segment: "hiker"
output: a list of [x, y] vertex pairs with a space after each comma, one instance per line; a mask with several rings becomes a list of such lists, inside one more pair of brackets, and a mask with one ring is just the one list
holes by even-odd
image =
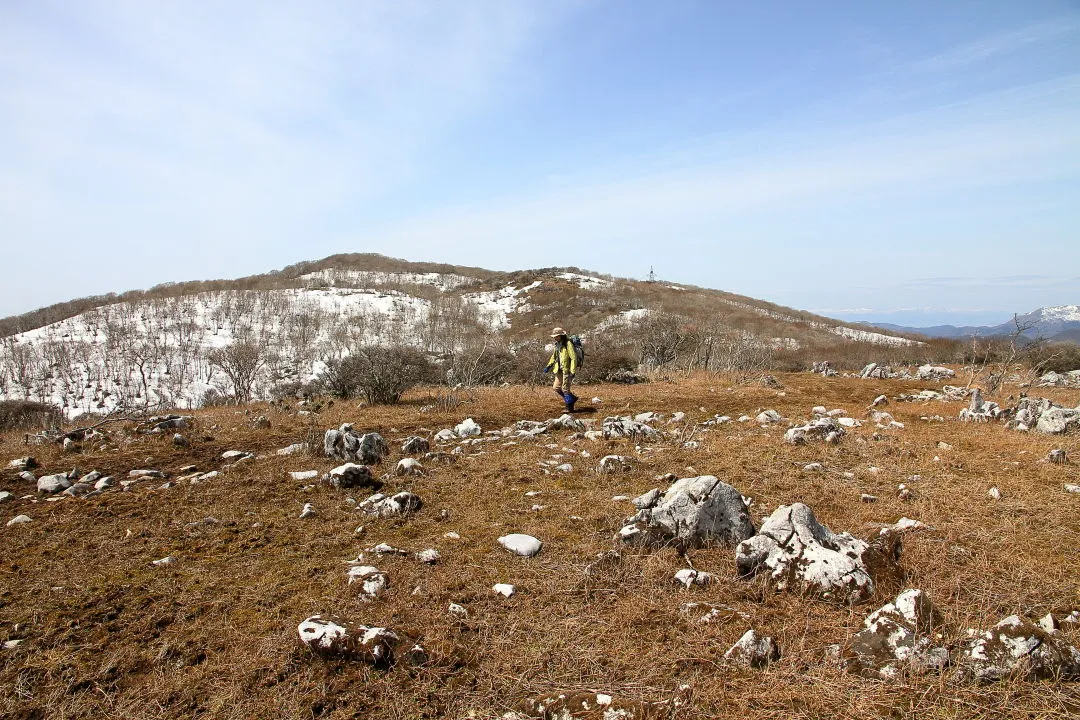
[[556, 327], [551, 336], [555, 341], [555, 348], [545, 369], [545, 373], [550, 372], [554, 374], [553, 389], [565, 403], [566, 412], [574, 413], [574, 404], [578, 398], [572, 393], [571, 388], [574, 376], [578, 369], [578, 356], [575, 346], [561, 327]]

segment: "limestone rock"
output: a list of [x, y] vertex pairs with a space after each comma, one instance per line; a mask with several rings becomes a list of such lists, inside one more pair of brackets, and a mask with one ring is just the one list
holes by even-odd
[[628, 416], [614, 416], [603, 419], [603, 438], [608, 440], [624, 438], [632, 440], [653, 440], [661, 438], [661, 433], [645, 423], [639, 422]]
[[669, 717], [670, 707], [661, 703], [644, 703], [620, 700], [611, 695], [600, 692], [565, 692], [548, 694], [522, 704], [520, 711], [515, 711], [504, 714], [500, 720], [658, 720]]
[[779, 648], [772, 637], [760, 635], [752, 629], [746, 632], [724, 655], [725, 659], [739, 665], [756, 669], [762, 669], [771, 663], [779, 660], [781, 656]]
[[72, 481], [68, 479], [67, 474], [56, 474], [43, 476], [37, 480], [37, 489], [39, 493], [53, 494], [63, 491], [72, 486]]
[[404, 455], [419, 455], [430, 451], [430, 444], [425, 438], [417, 436], [411, 436], [406, 439], [402, 446], [401, 451]]
[[352, 424], [344, 424], [337, 430], [327, 430], [324, 436], [324, 454], [329, 458], [341, 460], [345, 462], [369, 465], [377, 464], [389, 454], [389, 449], [384, 439], [377, 433], [368, 433], [361, 435], [352, 430]]
[[376, 665], [387, 665], [392, 662], [396, 647], [400, 640], [395, 633], [385, 628], [360, 625], [351, 630], [344, 622], [331, 620], [317, 615], [308, 618], [299, 624], [298, 631], [300, 642], [313, 651], [323, 655], [360, 659]]
[[632, 457], [616, 455], [609, 455], [602, 458], [599, 463], [598, 471], [603, 474], [610, 474], [622, 472], [630, 472], [633, 468], [634, 461]]
[[1004, 619], [993, 628], [975, 638], [963, 649], [958, 661], [961, 666], [960, 677], [971, 678], [980, 683], [988, 683], [1014, 676], [1027, 681], [1060, 677], [1067, 679], [1080, 679], [1080, 650], [1068, 644], [1058, 630], [1049, 631], [1026, 619], [1013, 615]]
[[549, 421], [544, 425], [544, 430], [564, 430], [574, 432], [584, 432], [587, 426], [581, 421], [568, 414], [564, 414], [557, 418]]
[[506, 549], [510, 552], [525, 557], [531, 557], [537, 554], [542, 548], [542, 542], [533, 536], [517, 533], [499, 537], [498, 542]]
[[1003, 409], [996, 403], [984, 400], [979, 389], [975, 388], [972, 392], [969, 407], [962, 409], [959, 415], [959, 420], [967, 422], [986, 422], [999, 417], [1004, 413]]
[[1050, 463], [1059, 464], [1068, 464], [1068, 459], [1066, 451], [1062, 449], [1052, 449], [1048, 454], [1047, 459]]
[[410, 492], [400, 492], [392, 496], [387, 496], [380, 493], [373, 495], [356, 506], [361, 511], [379, 517], [387, 517], [395, 515], [406, 515], [417, 511], [423, 506], [420, 497]]
[[916, 374], [916, 378], [920, 380], [940, 380], [949, 379], [955, 377], [955, 371], [945, 367], [937, 366], [926, 364], [919, 367]]
[[11, 527], [32, 522], [31, 518], [25, 514], [21, 514], [12, 518], [6, 523], [6, 527]]
[[695, 585], [702, 586], [707, 586], [712, 580], [712, 574], [705, 572], [689, 568], [685, 568], [676, 572], [674, 576], [674, 582], [683, 586], [689, 588]]
[[399, 476], [412, 475], [420, 475], [424, 474], [423, 467], [421, 463], [415, 459], [411, 458], [402, 458], [397, 464], [395, 470], [395, 474]]
[[835, 419], [831, 417], [821, 417], [804, 425], [790, 428], [785, 432], [784, 439], [787, 443], [796, 445], [805, 443], [812, 439], [827, 440], [831, 435], [838, 439], [845, 435], [844, 427]]
[[786, 420], [785, 418], [780, 415], [777, 411], [769, 409], [762, 412], [756, 416], [755, 420], [760, 424], [769, 424], [782, 422]]
[[1052, 407], [1041, 414], [1034, 428], [1036, 432], [1048, 434], [1063, 434], [1080, 430], [1080, 408], [1071, 409], [1067, 408]]
[[384, 591], [389, 585], [388, 575], [377, 568], [369, 565], [352, 565], [348, 571], [348, 585], [360, 584], [360, 600], [366, 602], [374, 599]]
[[817, 520], [810, 508], [800, 503], [777, 508], [761, 527], [759, 534], [739, 544], [736, 551], [736, 562], [739, 573], [745, 577], [768, 571], [778, 590], [794, 590], [830, 600], [855, 604], [867, 600], [874, 591], [874, 570], [884, 574], [895, 564], [899, 554], [899, 538], [893, 534], [883, 535], [872, 544], [845, 533], [835, 534]]
[[633, 501], [640, 511], [628, 519], [618, 535], [625, 543], [655, 547], [671, 544], [679, 549], [719, 545], [734, 545], [752, 536], [754, 532], [745, 500], [736, 489], [713, 476], [699, 476], [676, 480], [664, 493], [652, 492]]
[[374, 478], [369, 467], [353, 463], [346, 463], [331, 470], [327, 477], [328, 482], [336, 489], [343, 489], [369, 487], [379, 487], [380, 483]]
[[455, 433], [459, 438], [468, 438], [478, 436], [482, 434], [482, 428], [471, 418], [466, 419], [453, 428]]
[[942, 623], [942, 618], [925, 593], [917, 589], [909, 589], [899, 594], [896, 599], [875, 611], [864, 620], [864, 629], [854, 636], [845, 657], [847, 671], [866, 676], [887, 679], [897, 676], [904, 669], [911, 671], [942, 670], [949, 661], [949, 650], [941, 644], [941, 636], [934, 633]]

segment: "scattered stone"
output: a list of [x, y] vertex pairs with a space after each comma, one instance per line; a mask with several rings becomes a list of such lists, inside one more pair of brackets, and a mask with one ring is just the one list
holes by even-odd
[[501, 716], [501, 720], [655, 720], [669, 715], [671, 709], [664, 703], [643, 703], [632, 701], [622, 701], [609, 694], [598, 692], [564, 692], [542, 696], [524, 703], [519, 711], [508, 712]]
[[189, 444], [189, 442], [185, 436], [179, 433], [173, 434], [172, 441], [173, 445], [177, 447], [187, 447]]
[[622, 472], [630, 472], [633, 468], [634, 460], [632, 457], [617, 455], [609, 455], [602, 458], [599, 463], [598, 471], [603, 474], [610, 474]]
[[0, 491], [0, 503], [7, 501], [14, 496], [10, 491]]
[[309, 470], [305, 471], [293, 471], [289, 473], [291, 478], [296, 481], [304, 481], [313, 479], [319, 477], [319, 471], [315, 470]]
[[1011, 676], [1028, 681], [1053, 678], [1072, 679], [1080, 678], [1080, 650], [1068, 644], [1058, 630], [1049, 631], [1017, 615], [1011, 615], [986, 632], [972, 640], [962, 651], [959, 661], [961, 678], [971, 678], [980, 683], [992, 683]]
[[360, 625], [354, 630], [350, 630], [344, 625], [316, 615], [308, 618], [298, 625], [299, 638], [304, 645], [319, 654], [357, 658], [378, 666], [389, 665], [393, 660], [395, 650], [400, 640], [395, 633], [385, 628]]
[[940, 380], [955, 378], [955, 371], [945, 367], [937, 366], [927, 364], [918, 367], [916, 374], [916, 379], [923, 380]]
[[363, 512], [380, 517], [386, 517], [396, 515], [407, 515], [417, 511], [423, 506], [420, 497], [410, 492], [401, 492], [389, 497], [380, 493], [373, 495], [362, 502], [356, 507]]
[[437, 432], [434, 437], [435, 441], [439, 443], [444, 443], [453, 442], [459, 439], [456, 433], [450, 429], [444, 429]]
[[826, 418], [814, 419], [804, 425], [800, 425], [787, 430], [784, 434], [784, 442], [793, 445], [801, 445], [812, 439], [828, 440], [830, 435], [838, 439], [846, 433], [842, 425], [833, 418]]
[[459, 438], [467, 438], [479, 436], [482, 434], [482, 428], [471, 418], [466, 419], [453, 428], [455, 433]]
[[22, 472], [32, 470], [38, 467], [39, 465], [35, 458], [30, 456], [19, 458], [10, 461], [7, 465], [7, 469], [18, 472]]
[[807, 472], [823, 472], [825, 469], [823, 464], [819, 462], [813, 462], [804, 466], [803, 470]]
[[889, 403], [888, 397], [883, 394], [878, 396], [874, 399], [872, 403], [872, 407], [878, 407], [887, 406]]
[[73, 483], [68, 478], [66, 474], [55, 474], [51, 475], [43, 476], [37, 480], [37, 489], [39, 493], [52, 494], [61, 492], [71, 487]]
[[159, 567], [169, 566], [176, 562], [176, 558], [173, 556], [167, 556], [157, 560], [152, 561], [151, 565]]
[[1064, 484], [1064, 489], [1068, 492], [1073, 493], [1080, 494], [1080, 485], [1070, 484]]
[[380, 543], [372, 547], [367, 549], [366, 552], [370, 552], [379, 555], [389, 555], [406, 556], [410, 553], [406, 550], [392, 546], [386, 543]]
[[767, 424], [785, 422], [786, 418], [782, 417], [777, 411], [769, 409], [762, 412], [754, 419], [760, 424]]
[[100, 491], [114, 486], [116, 483], [113, 477], [107, 476], [96, 481], [94, 485], [94, 489]]
[[759, 534], [740, 543], [736, 550], [736, 564], [740, 575], [749, 576], [768, 571], [778, 590], [796, 590], [828, 600], [854, 604], [867, 600], [874, 592], [873, 570], [884, 572], [895, 567], [900, 551], [899, 536], [894, 533], [884, 533], [871, 543], [855, 538], [848, 533], [835, 534], [817, 520], [810, 508], [800, 503], [778, 507], [761, 527]]
[[498, 538], [498, 542], [506, 549], [512, 553], [525, 557], [531, 557], [537, 554], [542, 548], [542, 542], [536, 538], [532, 536], [524, 534], [515, 533]]
[[923, 590], [911, 589], [900, 593], [894, 601], [883, 606], [867, 617], [864, 622], [864, 629], [855, 635], [846, 653], [846, 669], [856, 674], [884, 679], [894, 678], [904, 669], [911, 671], [942, 670], [949, 663], [949, 650], [941, 644], [942, 636], [934, 633], [943, 620]]
[[634, 384], [647, 383], [649, 378], [632, 372], [628, 370], [619, 370], [610, 373], [605, 377], [605, 381], [612, 383], [627, 384]]
[[462, 620], [468, 619], [469, 614], [466, 608], [460, 604], [451, 602], [448, 606], [448, 613], [455, 618]]
[[165, 475], [162, 471], [151, 469], [137, 469], [129, 471], [128, 476], [131, 479], [137, 480], [142, 479], [165, 479]]
[[344, 461], [350, 463], [369, 465], [377, 464], [389, 454], [389, 449], [384, 439], [377, 433], [368, 433], [361, 435], [352, 430], [352, 424], [344, 424], [337, 430], [327, 430], [324, 436], [324, 451], [327, 457]]
[[416, 553], [415, 558], [422, 563], [432, 565], [436, 564], [441, 557], [439, 552], [435, 549], [426, 549]]
[[271, 422], [267, 416], [263, 415], [258, 415], [251, 423], [252, 427], [256, 429], [267, 429], [271, 428]]
[[491, 588], [494, 592], [506, 598], [509, 598], [514, 595], [516, 590], [514, 585], [505, 583], [497, 583]]
[[430, 444], [427, 439], [417, 436], [411, 436], [406, 439], [401, 448], [401, 452], [405, 455], [419, 455], [430, 451]]
[[656, 547], [670, 544], [680, 549], [717, 545], [734, 545], [752, 536], [754, 532], [745, 500], [736, 489], [713, 476], [700, 476], [678, 479], [662, 495], [657, 488], [633, 501], [640, 511], [628, 519], [617, 535], [622, 541], [632, 544]]
[[276, 454], [280, 456], [289, 456], [303, 453], [306, 449], [306, 443], [296, 443], [277, 450]]
[[725, 659], [738, 665], [758, 669], [763, 669], [771, 663], [779, 660], [781, 656], [779, 648], [773, 638], [768, 636], [760, 636], [752, 629], [746, 632], [724, 655]]
[[377, 568], [369, 565], [354, 565], [348, 569], [348, 585], [358, 584], [361, 586], [359, 599], [364, 602], [373, 600], [387, 588], [389, 584], [388, 575]]
[[222, 452], [221, 459], [227, 463], [233, 463], [248, 459], [253, 458], [254, 454], [243, 451], [233, 450]]
[[10, 527], [18, 525], [32, 522], [31, 518], [25, 514], [21, 514], [9, 520], [6, 524], [7, 527]]
[[420, 462], [412, 458], [403, 458], [398, 463], [395, 469], [395, 474], [399, 476], [412, 475], [424, 475], [423, 468]]
[[863, 493], [860, 497], [861, 501], [865, 503], [874, 503], [878, 501], [878, 499], [876, 496]]
[[991, 487], [987, 493], [988, 497], [994, 500], [1002, 500], [1002, 494], [998, 487]]
[[586, 424], [569, 414], [564, 414], [557, 418], [549, 421], [542, 426], [542, 431], [553, 430], [564, 430], [574, 432], [584, 432], [586, 428]]
[[1062, 449], [1053, 449], [1048, 453], [1047, 459], [1050, 463], [1059, 464], [1068, 464], [1068, 459], [1066, 451]]
[[343, 489], [369, 487], [379, 488], [380, 484], [373, 476], [370, 467], [353, 463], [346, 463], [331, 470], [327, 477], [330, 484], [336, 489]]
[[688, 568], [684, 568], [676, 572], [674, 576], [674, 581], [689, 589], [692, 585], [707, 586], [712, 580], [713, 576], [709, 573]]

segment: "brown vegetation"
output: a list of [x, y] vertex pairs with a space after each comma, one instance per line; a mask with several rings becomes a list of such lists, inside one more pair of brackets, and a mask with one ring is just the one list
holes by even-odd
[[[129, 469], [152, 466], [176, 475], [187, 464], [218, 470], [222, 451], [237, 449], [261, 454], [201, 484], [154, 490], [159, 480], [87, 500], [7, 501], [2, 518], [26, 512], [34, 522], [1, 530], [0, 640], [23, 639], [18, 648], [0, 651], [0, 716], [16, 718], [421, 718], [493, 718], [524, 700], [553, 691], [599, 690], [626, 700], [671, 700], [688, 683], [681, 718], [1065, 718], [1080, 714], [1080, 691], [1074, 683], [1009, 681], [981, 688], [930, 675], [874, 682], [843, 673], [829, 658], [827, 646], [846, 643], [868, 613], [895, 595], [901, 584], [882, 587], [868, 604], [849, 608], [773, 592], [762, 582], [737, 580], [730, 549], [693, 550], [692, 564], [719, 576], [712, 586], [684, 591], [670, 579], [687, 562], [673, 551], [623, 551], [621, 559], [583, 573], [607, 549], [631, 506], [610, 500], [615, 494], [635, 495], [656, 486], [655, 474], [713, 473], [754, 498], [754, 523], [780, 504], [805, 501], [830, 528], [865, 536], [905, 515], [932, 526], [904, 541], [904, 587], [922, 587], [945, 613], [952, 642], [968, 627], [986, 628], [1008, 614], [1066, 613], [1080, 605], [1080, 576], [1074, 552], [1080, 541], [1080, 496], [1063, 493], [1062, 482], [1077, 482], [1076, 466], [1039, 462], [1053, 446], [1078, 454], [1076, 440], [1017, 433], [995, 424], [927, 423], [921, 415], [955, 417], [963, 403], [893, 404], [888, 408], [906, 427], [874, 439], [872, 426], [855, 430], [839, 445], [785, 446], [780, 428], [733, 423], [696, 436], [699, 450], [661, 443], [629, 474], [601, 477], [592, 471], [603, 453], [635, 454], [633, 444], [550, 438], [559, 446], [491, 444], [451, 465], [430, 464], [424, 477], [391, 479], [389, 488], [418, 492], [425, 507], [408, 520], [365, 520], [333, 489], [301, 490], [286, 471], [335, 466], [320, 457], [277, 457], [274, 450], [345, 422], [382, 433], [394, 449], [407, 434], [427, 434], [472, 415], [486, 430], [556, 415], [560, 408], [546, 389], [519, 387], [474, 390], [470, 402], [449, 412], [419, 413], [438, 390], [414, 389], [401, 405], [359, 409], [341, 401], [306, 419], [282, 405], [200, 410], [188, 447], [112, 425], [106, 451], [86, 446], [74, 457], [54, 447], [31, 447], [46, 472], [95, 468], [124, 478]], [[731, 386], [731, 376], [700, 375], [641, 386], [585, 386], [604, 400], [600, 413], [683, 410], [694, 420], [772, 408], [793, 419], [805, 418], [811, 406], [843, 407], [858, 417], [876, 395], [916, 391], [926, 383], [782, 375], [783, 392], [755, 385]], [[432, 657], [428, 665], [382, 669], [316, 658], [296, 643], [296, 624], [316, 612], [389, 627], [421, 641]], [[778, 639], [784, 658], [764, 672], [727, 667], [721, 655], [749, 626], [733, 615], [704, 626], [678, 609], [686, 601], [721, 603], [750, 615], [754, 627]], [[404, 557], [374, 559], [392, 578], [386, 597], [364, 604], [346, 583], [344, 562], [379, 542], [415, 550], [436, 546], [443, 557], [433, 568]], [[495, 538], [519, 530], [543, 539], [542, 553], [529, 561], [504, 552]], [[28, 454], [21, 435], [8, 432], [0, 441], [0, 460]], [[538, 464], [557, 452], [575, 466], [569, 475], [545, 475]], [[35, 491], [7, 472], [0, 487], [21, 496]], [[494, 582], [513, 582], [519, 593], [507, 601], [489, 590]], [[1080, 393], [1054, 389], [1046, 394], [1075, 406]], [[272, 427], [254, 431], [247, 418], [267, 414]], [[450, 601], [469, 608], [467, 621], [447, 614]], [[826, 473], [807, 474], [800, 468], [812, 460], [825, 464]], [[296, 519], [304, 502], [317, 506], [315, 519]], [[896, 498], [900, 481], [914, 488], [914, 500]], [[177, 564], [157, 569], [149, 561], [175, 555]], [[990, 485], [1002, 489], [1000, 502], [985, 497]], [[880, 497], [875, 505], [858, 502], [863, 492]]]

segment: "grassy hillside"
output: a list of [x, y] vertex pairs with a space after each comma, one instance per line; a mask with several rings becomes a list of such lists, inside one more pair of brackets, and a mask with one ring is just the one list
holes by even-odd
[[[1032, 617], [1080, 609], [1078, 496], [1063, 492], [1062, 483], [1077, 482], [1076, 466], [1040, 462], [1054, 446], [1080, 454], [1075, 437], [1054, 438], [953, 421], [963, 403], [892, 403], [888, 408], [904, 429], [855, 428], [837, 445], [786, 445], [782, 427], [736, 422], [706, 430], [698, 424], [717, 413], [736, 417], [771, 408], [796, 421], [819, 404], [861, 417], [875, 396], [920, 390], [926, 383], [780, 374], [783, 389], [731, 385], [729, 377], [700, 375], [637, 386], [583, 385], [582, 398], [600, 397], [598, 422], [605, 414], [685, 411], [687, 422], [660, 426], [670, 437], [654, 444], [574, 439], [560, 430], [535, 442], [466, 444], [453, 463], [428, 462], [424, 477], [390, 479], [388, 489], [419, 493], [425, 506], [410, 518], [365, 519], [350, 501], [367, 495], [291, 480], [287, 471], [330, 468], [339, 463], [314, 455], [280, 457], [273, 452], [345, 422], [385, 435], [394, 452], [379, 472], [391, 470], [406, 435], [428, 435], [471, 415], [486, 431], [559, 414], [550, 390], [519, 386], [477, 390], [469, 404], [421, 412], [436, 399], [437, 389], [414, 390], [399, 407], [361, 408], [341, 402], [306, 417], [283, 405], [198, 410], [187, 448], [174, 447], [170, 436], [137, 435], [133, 424], [105, 425], [106, 438], [63, 454], [59, 446], [27, 447], [15, 432], [0, 438], [0, 460], [35, 453], [43, 473], [95, 469], [124, 479], [132, 468], [157, 468], [176, 478], [188, 464], [223, 473], [198, 484], [145, 481], [86, 500], [44, 501], [12, 471], [3, 472], [0, 488], [14, 493], [0, 520], [27, 513], [32, 523], [0, 529], [4, 551], [0, 589], [0, 640], [24, 641], [0, 654], [0, 716], [15, 718], [421, 718], [495, 718], [523, 701], [553, 691], [601, 691], [622, 700], [667, 701], [662, 717], [695, 718], [1065, 718], [1080, 712], [1077, 684], [1012, 680], [982, 687], [931, 674], [868, 681], [842, 671], [828, 648], [848, 643], [866, 615], [909, 586], [924, 589], [944, 613], [947, 642], [960, 643], [967, 628], [985, 629], [1012, 612]], [[831, 529], [866, 537], [906, 515], [931, 526], [904, 537], [902, 581], [882, 584], [868, 603], [852, 607], [776, 592], [762, 580], [737, 579], [731, 549], [645, 551], [619, 547], [612, 536], [634, 508], [612, 496], [634, 496], [661, 485], [654, 477], [713, 473], [751, 498], [755, 526], [778, 505], [805, 501]], [[314, 656], [297, 642], [296, 623], [317, 612], [390, 628], [422, 644], [431, 656], [425, 665], [382, 668]], [[436, 547], [443, 557], [432, 567], [406, 557], [365, 555], [391, 578], [386, 595], [366, 603], [346, 581], [346, 562], [381, 541], [412, 551]], [[778, 639], [783, 658], [763, 671], [730, 667], [721, 656], [751, 626]], [[540, 554], [528, 560], [506, 553], [495, 539], [510, 532], [531, 533], [545, 542]], [[683, 589], [671, 576], [689, 564], [717, 575], [711, 586]], [[597, 475], [598, 458], [611, 452], [635, 457], [632, 473]], [[732, 608], [708, 625], [679, 608], [693, 600]], [[259, 457], [223, 469], [222, 451], [251, 451]], [[490, 591], [495, 582], [513, 583], [519, 592], [507, 600]], [[1080, 402], [1078, 391], [1045, 391], [1070, 406]], [[545, 471], [554, 460], [573, 464], [567, 474]], [[464, 621], [447, 613], [450, 602], [468, 609]], [[301, 521], [297, 515], [309, 501], [319, 514]], [[899, 482], [915, 490], [911, 500], [896, 497]], [[584, 572], [613, 547], [621, 554]], [[157, 568], [150, 561], [172, 555], [177, 563]], [[269, 429], [254, 429], [257, 414], [269, 417]], [[1064, 633], [1076, 645], [1080, 631], [1066, 624]], [[810, 461], [824, 464], [823, 473], [802, 470]], [[1001, 501], [986, 497], [991, 486], [1001, 488]], [[859, 502], [862, 492], [878, 496], [877, 503]]]

